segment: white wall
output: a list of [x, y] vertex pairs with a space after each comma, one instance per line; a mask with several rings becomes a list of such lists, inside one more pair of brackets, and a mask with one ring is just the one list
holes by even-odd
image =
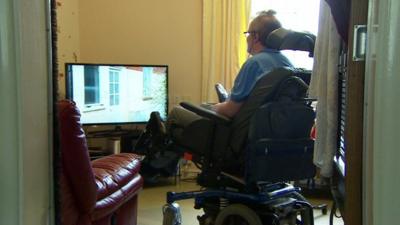
[[0, 120], [0, 149], [0, 184], [1, 188], [0, 195], [0, 220], [0, 224], [19, 224], [20, 218], [19, 212], [20, 204], [19, 186], [20, 182], [19, 177], [20, 172], [19, 167], [19, 152], [20, 148], [18, 140], [18, 134], [20, 130], [18, 125], [17, 106], [18, 101], [16, 88], [17, 84], [17, 78], [15, 75], [17, 71], [16, 52], [12, 49], [16, 47], [15, 40], [15, 34], [13, 17], [14, 16], [12, 0], [0, 1], [0, 91], [0, 99], [1, 103]]
[[25, 225], [41, 225], [50, 223], [51, 194], [49, 133], [49, 97], [50, 95], [48, 85], [49, 78], [48, 73], [46, 21], [46, 1], [36, 0], [5, 0], [0, 2], [0, 99], [1, 103], [0, 128], [0, 175], [1, 179], [0, 189], [0, 224]]

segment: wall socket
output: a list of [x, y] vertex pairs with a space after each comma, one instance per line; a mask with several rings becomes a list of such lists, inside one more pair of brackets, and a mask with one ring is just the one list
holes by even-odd
[[187, 95], [175, 95], [177, 96], [173, 96], [171, 100], [171, 102], [173, 105], [177, 105], [181, 102], [191, 102], [192, 100], [191, 96]]
[[191, 102], [191, 96], [187, 95], [183, 95], [185, 96], [182, 96], [182, 101], [189, 102]]

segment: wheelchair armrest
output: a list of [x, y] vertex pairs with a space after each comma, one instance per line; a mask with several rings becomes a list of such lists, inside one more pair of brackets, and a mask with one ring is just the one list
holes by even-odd
[[216, 122], [224, 125], [228, 125], [231, 121], [231, 119], [227, 117], [217, 113], [214, 111], [186, 102], [181, 102], [180, 105], [184, 108], [190, 111], [195, 113], [200, 116], [205, 117], [212, 120]]

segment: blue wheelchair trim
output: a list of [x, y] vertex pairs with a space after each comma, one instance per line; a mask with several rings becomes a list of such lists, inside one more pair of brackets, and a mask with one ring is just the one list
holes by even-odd
[[[301, 188], [295, 187], [286, 183], [275, 183], [271, 184], [261, 184], [259, 193], [243, 193], [236, 191], [226, 190], [212, 189], [201, 191], [177, 192], [167, 192], [167, 203], [172, 205], [176, 201], [195, 198], [195, 205], [203, 205], [204, 201], [208, 198], [216, 197], [228, 199], [228, 200], [241, 203], [250, 205], [254, 204], [267, 205], [274, 205], [276, 202], [276, 200], [287, 197], [294, 197], [299, 194]], [[308, 208], [308, 218], [313, 218], [313, 209], [311, 204], [304, 200], [298, 199], [293, 199], [285, 203], [282, 202], [276, 203], [283, 207], [287, 204], [288, 205], [294, 205], [298, 207]], [[310, 220], [308, 225], [313, 225], [315, 221]]]
[[201, 191], [179, 192], [180, 193], [171, 192], [167, 192], [167, 203], [172, 203], [176, 201], [181, 200], [195, 198], [196, 202], [201, 201], [205, 198], [214, 197], [221, 197], [237, 201], [249, 203], [263, 204], [267, 204], [274, 200], [285, 196], [294, 193], [299, 193], [300, 189], [287, 184], [281, 183], [266, 186], [261, 193], [242, 193], [234, 191], [213, 189]]

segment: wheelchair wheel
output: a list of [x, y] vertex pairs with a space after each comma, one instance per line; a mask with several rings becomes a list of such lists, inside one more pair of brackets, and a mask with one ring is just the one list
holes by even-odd
[[260, 217], [253, 210], [246, 206], [241, 204], [232, 204], [223, 209], [218, 215], [215, 221], [215, 225], [262, 225], [262, 223]]

